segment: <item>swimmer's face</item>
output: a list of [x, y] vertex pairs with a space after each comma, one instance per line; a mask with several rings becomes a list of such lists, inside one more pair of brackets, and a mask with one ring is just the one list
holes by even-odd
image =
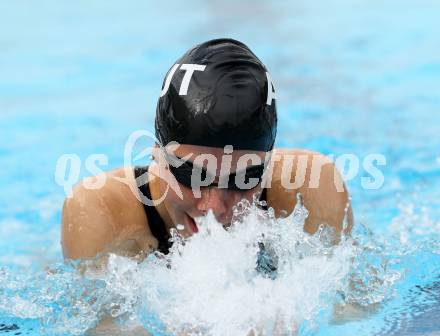
[[[174, 183], [182, 193], [180, 198], [175, 187], [169, 188], [163, 203], [167, 210], [174, 225], [180, 224], [184, 224], [184, 230], [180, 232], [184, 236], [189, 236], [198, 231], [194, 218], [205, 215], [211, 209], [217, 221], [226, 227], [231, 223], [233, 211], [233, 206], [243, 199], [252, 202], [254, 194], [262, 191], [261, 182], [251, 189], [236, 190], [228, 188], [220, 188], [216, 186], [202, 187], [190, 187], [176, 181], [175, 177], [170, 173], [166, 163], [161, 162], [160, 166], [162, 182], [161, 184], [162, 194], [166, 192], [167, 184]], [[215, 176], [214, 183], [219, 181], [220, 172], [225, 172], [227, 161], [231, 162], [228, 173], [240, 172], [251, 166], [255, 166], [255, 162], [245, 159], [245, 155], [252, 156], [262, 164], [266, 158], [266, 152], [254, 151], [234, 150], [227, 157], [223, 148], [218, 148], [190, 145], [180, 145], [175, 147], [167, 146], [167, 152], [171, 152], [177, 157], [182, 158], [191, 155], [187, 160], [197, 165], [199, 163], [213, 176]], [[211, 161], [210, 166], [206, 161], [202, 163], [201, 156], [205, 157], [209, 157]], [[155, 156], [157, 162], [158, 155]], [[163, 156], [159, 160], [164, 160]]]

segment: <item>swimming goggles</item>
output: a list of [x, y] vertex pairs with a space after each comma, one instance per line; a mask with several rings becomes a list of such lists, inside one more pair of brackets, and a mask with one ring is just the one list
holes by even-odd
[[[199, 188], [210, 187], [225, 188], [230, 190], [239, 191], [249, 190], [255, 188], [262, 180], [268, 160], [261, 164], [250, 166], [243, 170], [232, 173], [227, 176], [223, 176], [218, 178], [219, 181], [226, 181], [222, 183], [218, 182], [213, 182], [208, 185], [204, 182], [208, 179], [213, 181], [216, 179], [206, 169], [194, 164], [190, 161], [186, 161], [181, 158], [170, 154], [164, 151], [165, 157], [169, 165], [169, 170], [179, 183], [189, 188]], [[192, 178], [193, 174], [196, 174], [199, 178]], [[237, 185], [237, 175], [239, 178], [239, 185]]]

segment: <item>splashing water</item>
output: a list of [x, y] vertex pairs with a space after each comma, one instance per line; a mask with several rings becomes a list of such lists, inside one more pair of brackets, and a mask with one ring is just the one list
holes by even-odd
[[[275, 330], [282, 330], [283, 334], [296, 331], [304, 320], [313, 320], [321, 308], [345, 286], [344, 280], [350, 269], [350, 261], [355, 254], [350, 241], [346, 240], [337, 246], [326, 246], [325, 242], [321, 241], [322, 233], [311, 236], [304, 233], [303, 228], [305, 217], [299, 207], [287, 218], [276, 220], [271, 213], [265, 213], [256, 206], [243, 203], [239, 212], [242, 220], [235, 222], [226, 232], [211, 213], [198, 221], [199, 233], [184, 242], [177, 240], [169, 256], [160, 263], [151, 257], [145, 264], [145, 268], [150, 270], [143, 279], [144, 305], [157, 313], [160, 320], [174, 332], [185, 330], [189, 334], [230, 335], [246, 335], [253, 331], [257, 334], [270, 334]], [[265, 272], [259, 272], [259, 256], [261, 256], [261, 243], [265, 246], [271, 255], [277, 258], [277, 277], [265, 276]]]
[[401, 272], [389, 268], [384, 248], [367, 231], [355, 239], [342, 235], [339, 244], [333, 244], [335, 237], [331, 229], [322, 225], [313, 236], [304, 232], [303, 228], [308, 212], [299, 202], [290, 216], [276, 220], [272, 210], [263, 211], [257, 203], [242, 202], [235, 208], [233, 224], [226, 230], [215, 219], [212, 213], [197, 220], [199, 233], [185, 240], [176, 231], [172, 232], [173, 245], [168, 255], [154, 253], [141, 262], [111, 254], [81, 264], [55, 265], [49, 270], [31, 278], [12, 278], [5, 269], [0, 274], [0, 311], [9, 316], [40, 320], [40, 329], [49, 335], [70, 334], [79, 335], [96, 326], [104, 316], [112, 316], [122, 325], [137, 321], [154, 334], [178, 334], [185, 331], [188, 335], [284, 335], [301, 333], [319, 327], [320, 319], [329, 319], [335, 305], [355, 305], [366, 306], [383, 302], [391, 295], [393, 284], [401, 277]]

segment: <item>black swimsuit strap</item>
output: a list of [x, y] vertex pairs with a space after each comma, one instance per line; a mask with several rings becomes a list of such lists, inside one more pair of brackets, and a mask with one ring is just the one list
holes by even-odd
[[268, 210], [267, 199], [267, 190], [268, 189], [264, 188], [263, 189], [260, 196], [260, 201], [262, 201], [266, 202], [266, 205], [265, 205], [261, 207], [265, 210]]
[[[151, 231], [153, 235], [158, 241], [158, 250], [163, 253], [167, 254], [172, 244], [169, 240], [170, 236], [166, 228], [165, 224], [160, 215], [154, 206], [143, 204], [144, 209], [147, 217], [149, 226]], [[136, 182], [140, 193], [144, 195], [147, 198], [151, 200], [151, 194], [149, 184], [150, 183], [146, 182], [147, 178], [148, 166], [142, 167], [138, 166], [134, 168], [134, 175], [136, 179], [144, 174], [145, 174], [141, 181]]]

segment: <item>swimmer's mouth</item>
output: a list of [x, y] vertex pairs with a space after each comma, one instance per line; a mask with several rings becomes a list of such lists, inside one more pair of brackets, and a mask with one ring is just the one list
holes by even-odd
[[[190, 229], [191, 233], [196, 233], [199, 231], [196, 223], [193, 217], [192, 217], [187, 213], [185, 213], [185, 214], [187, 225]], [[228, 230], [231, 225], [231, 223], [230, 221], [226, 223], [221, 223], [224, 229]]]
[[188, 225], [192, 233], [196, 233], [198, 232], [198, 228], [195, 222], [194, 218], [193, 218], [186, 213], [186, 217]]

